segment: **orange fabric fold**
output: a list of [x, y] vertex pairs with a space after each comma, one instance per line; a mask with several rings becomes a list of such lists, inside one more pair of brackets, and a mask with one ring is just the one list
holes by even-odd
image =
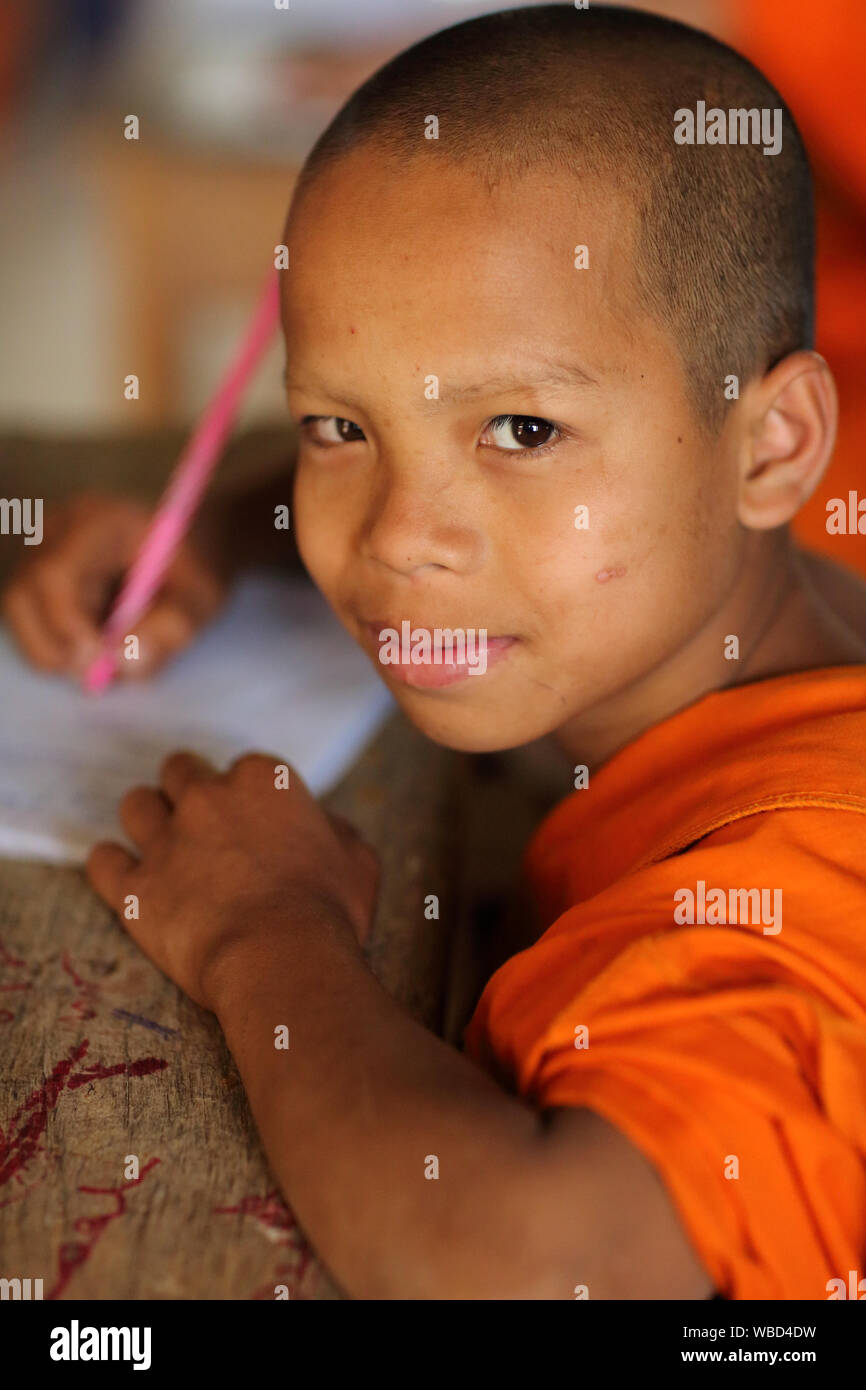
[[[827, 1299], [829, 1280], [866, 1276], [866, 667], [844, 667], [780, 677], [711, 694], [640, 736], [548, 815], [528, 847], [525, 867], [548, 927], [536, 943], [504, 964], [488, 982], [465, 1034], [466, 1052], [511, 1083], [540, 1110], [569, 1105], [593, 1109], [619, 1128], [658, 1168], [693, 1245], [718, 1291], [733, 1299]], [[716, 889], [716, 907], [700, 910]]]

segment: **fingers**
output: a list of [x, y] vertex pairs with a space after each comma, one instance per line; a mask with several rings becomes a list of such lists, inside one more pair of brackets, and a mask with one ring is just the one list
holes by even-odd
[[47, 560], [38, 568], [34, 568], [31, 578], [31, 584], [45, 624], [45, 629], [61, 647], [65, 661], [75, 669], [83, 669], [98, 654], [100, 647], [99, 634], [95, 618], [85, 610], [68, 573], [59, 561]]
[[4, 592], [2, 603], [2, 612], [12, 634], [24, 655], [39, 670], [54, 672], [63, 669], [65, 658], [65, 644], [48, 628], [36, 590], [14, 582]]
[[344, 848], [361, 858], [373, 874], [377, 880], [380, 872], [380, 860], [377, 851], [366, 841], [352, 824], [342, 816], [333, 812], [328, 812], [329, 820]]
[[338, 837], [344, 845], [349, 846], [355, 845], [363, 842], [359, 833], [345, 817], [334, 812], [328, 812], [328, 817], [332, 826]]
[[[315, 802], [316, 799], [297, 770], [277, 754], [258, 752], [250, 752], [240, 756], [233, 761], [227, 770], [226, 775], [232, 783], [247, 783], [262, 787], [287, 787], [291, 789], [294, 798]], [[286, 774], [276, 770], [286, 768], [289, 782], [284, 781]]]
[[47, 560], [10, 583], [3, 597], [3, 613], [24, 654], [40, 669], [80, 671], [99, 653], [99, 636], [95, 621], [85, 612], [75, 594], [69, 576], [57, 562]]
[[160, 772], [160, 785], [170, 805], [174, 805], [192, 784], [213, 779], [217, 774], [212, 765], [205, 759], [196, 754], [186, 751], [180, 751], [171, 755], [163, 762]]
[[[204, 759], [193, 753], [182, 751], [171, 755], [164, 761], [160, 774], [162, 790], [146, 787], [134, 787], [121, 801], [119, 812], [123, 829], [143, 854], [169, 826], [173, 805], [190, 785], [217, 775], [211, 765]], [[96, 892], [118, 913], [122, 910], [128, 877], [139, 861], [123, 847], [113, 842], [101, 842], [92, 849], [86, 865], [87, 875]]]
[[128, 877], [137, 865], [136, 859], [121, 846], [113, 842], [100, 842], [92, 850], [87, 860], [86, 871], [90, 883], [99, 896], [117, 913], [121, 912], [126, 894], [125, 889]]
[[[113, 592], [124, 577], [150, 522], [147, 508], [120, 498], [83, 496], [52, 512], [47, 519], [40, 554], [26, 557], [1, 598], [3, 614], [24, 655], [41, 670], [81, 674], [101, 651], [101, 627]], [[151, 610], [142, 618], [135, 631], [139, 641], [137, 659], [118, 659], [117, 672], [122, 680], [147, 678], [192, 641], [200, 627], [217, 612], [227, 592], [227, 582], [215, 563], [189, 543], [181, 545]]]
[[118, 500], [84, 497], [48, 513], [40, 553], [26, 556], [3, 594], [3, 612], [12, 633], [25, 655], [41, 670], [81, 672], [99, 651], [99, 627], [113, 583], [119, 579], [131, 558], [147, 520], [146, 510]]
[[119, 809], [119, 817], [124, 830], [131, 840], [143, 851], [167, 828], [171, 813], [169, 804], [165, 796], [156, 789], [148, 787], [137, 787], [130, 790], [121, 801]]
[[210, 569], [191, 551], [181, 549], [175, 558], [161, 590], [152, 606], [135, 627], [138, 640], [138, 659], [118, 661], [118, 677], [131, 681], [147, 678], [158, 670], [193, 641], [198, 631], [220, 609], [226, 590]]
[[138, 658], [126, 659], [121, 655], [116, 666], [118, 679], [132, 682], [147, 678], [160, 669], [174, 656], [190, 644], [195, 634], [197, 625], [189, 614], [169, 600], [159, 598], [136, 626], [135, 634], [138, 638]]

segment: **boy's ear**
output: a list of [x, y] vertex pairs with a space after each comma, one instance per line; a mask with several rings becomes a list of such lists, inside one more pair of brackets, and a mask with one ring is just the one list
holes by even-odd
[[750, 529], [772, 529], [789, 521], [807, 500], [820, 481], [832, 453], [836, 437], [838, 404], [834, 380], [826, 361], [815, 351], [800, 351], [787, 356], [756, 383], [752, 384], [745, 402], [747, 413], [743, 442], [739, 498], [739, 520]]

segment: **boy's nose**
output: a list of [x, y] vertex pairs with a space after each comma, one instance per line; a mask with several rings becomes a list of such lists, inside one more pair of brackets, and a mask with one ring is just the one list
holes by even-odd
[[477, 512], [456, 496], [456, 489], [443, 489], [434, 485], [425, 486], [403, 480], [391, 482], [372, 502], [362, 531], [360, 549], [365, 557], [407, 576], [422, 568], [434, 567], [463, 574], [473, 572], [483, 561], [485, 543]]

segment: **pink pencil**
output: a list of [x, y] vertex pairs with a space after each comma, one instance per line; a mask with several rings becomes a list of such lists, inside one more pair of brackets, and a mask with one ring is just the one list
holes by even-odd
[[116, 672], [116, 641], [128, 634], [147, 608], [161, 584], [174, 555], [192, 521], [195, 512], [220, 457], [243, 391], [268, 345], [279, 321], [279, 274], [273, 270], [238, 351], [172, 473], [149, 528], [103, 628], [103, 650], [83, 675], [83, 688], [93, 694], [104, 690]]

